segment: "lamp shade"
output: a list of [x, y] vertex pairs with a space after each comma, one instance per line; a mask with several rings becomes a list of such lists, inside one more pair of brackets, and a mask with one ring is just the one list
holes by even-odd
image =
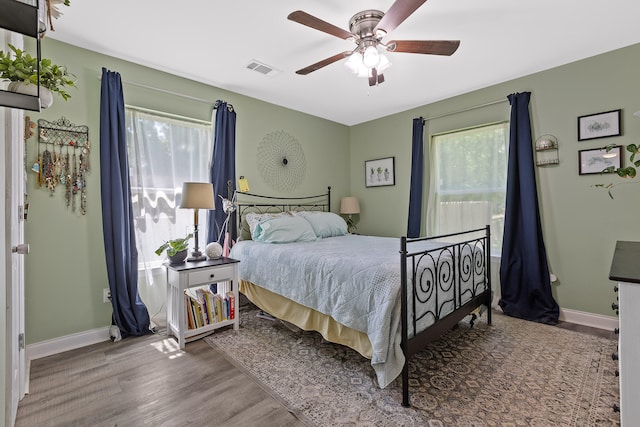
[[359, 214], [360, 212], [359, 202], [357, 198], [351, 196], [349, 197], [344, 197], [341, 199], [340, 210], [340, 214]]
[[182, 198], [180, 208], [195, 209], [208, 209], [212, 210], [215, 209], [213, 184], [204, 182], [184, 182], [182, 189]]

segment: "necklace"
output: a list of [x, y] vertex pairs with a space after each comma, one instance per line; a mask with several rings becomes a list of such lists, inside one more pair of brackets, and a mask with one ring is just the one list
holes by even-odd
[[47, 188], [53, 193], [55, 190], [55, 180], [53, 174], [53, 161], [51, 152], [46, 148], [42, 155], [42, 173], [44, 177], [44, 182]]

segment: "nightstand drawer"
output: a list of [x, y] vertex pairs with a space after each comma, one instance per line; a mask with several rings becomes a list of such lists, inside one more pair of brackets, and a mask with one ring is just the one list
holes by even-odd
[[195, 271], [188, 273], [188, 286], [192, 286], [200, 284], [205, 284], [222, 281], [229, 280], [233, 277], [234, 268], [233, 264], [228, 266], [220, 267], [213, 269], [210, 268], [199, 271]]

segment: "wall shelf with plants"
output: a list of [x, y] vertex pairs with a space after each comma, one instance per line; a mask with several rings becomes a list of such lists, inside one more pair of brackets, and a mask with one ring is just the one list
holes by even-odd
[[71, 95], [67, 90], [75, 85], [75, 76], [67, 71], [66, 66], [54, 64], [50, 59], [42, 58], [40, 41], [44, 36], [47, 30], [47, 23], [40, 19], [39, 11], [43, 11], [48, 17], [48, 26], [53, 32], [52, 18], [57, 18], [60, 14], [58, 7], [71, 5], [69, 0], [31, 0], [27, 1], [5, 0], [0, 0], [0, 29], [5, 29], [12, 32], [35, 38], [36, 44], [36, 57], [9, 44], [7, 51], [0, 50], [0, 106], [36, 111], [49, 107], [53, 102], [54, 94], [60, 96], [66, 101]]
[[[38, 9], [38, 2], [34, 5], [29, 4], [13, 0], [0, 0], [0, 9], [2, 12], [0, 15], [0, 28], [31, 37], [36, 38], [37, 58], [36, 58], [38, 65], [40, 62], [40, 45], [39, 32]], [[41, 111], [40, 101], [39, 84], [38, 89], [35, 95], [15, 92], [4, 90], [0, 90], [0, 105], [2, 106], [34, 111]], [[3, 76], [3, 80], [10, 80], [5, 78]]]

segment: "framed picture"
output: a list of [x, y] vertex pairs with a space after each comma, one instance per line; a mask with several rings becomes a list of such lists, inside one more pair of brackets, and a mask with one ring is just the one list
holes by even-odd
[[605, 148], [599, 149], [579, 150], [579, 175], [592, 174], [600, 174], [605, 169], [612, 166], [616, 169], [622, 167], [622, 146], [616, 146], [608, 151]]
[[394, 157], [387, 157], [389, 158], [384, 158], [365, 161], [365, 181], [366, 187], [391, 186], [395, 185], [395, 180]]
[[578, 140], [580, 141], [621, 135], [621, 109], [611, 111], [578, 117]]

